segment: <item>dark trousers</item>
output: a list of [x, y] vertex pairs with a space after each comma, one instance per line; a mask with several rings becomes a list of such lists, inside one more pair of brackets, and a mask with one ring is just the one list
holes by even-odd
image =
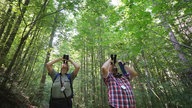
[[110, 105], [110, 108], [116, 108], [114, 107]]
[[71, 98], [52, 98], [51, 100], [50, 98], [49, 107], [50, 108], [72, 108], [72, 103]]

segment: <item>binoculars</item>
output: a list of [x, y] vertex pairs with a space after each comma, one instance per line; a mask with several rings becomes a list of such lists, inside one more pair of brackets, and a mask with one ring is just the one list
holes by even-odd
[[69, 55], [64, 54], [63, 57], [64, 61], [63, 59], [63, 63], [67, 63], [67, 60], [69, 60]]
[[115, 54], [113, 54], [115, 55], [111, 54], [111, 60], [113, 60], [113, 63], [110, 64], [114, 64], [118, 61], [116, 59], [117, 55]]

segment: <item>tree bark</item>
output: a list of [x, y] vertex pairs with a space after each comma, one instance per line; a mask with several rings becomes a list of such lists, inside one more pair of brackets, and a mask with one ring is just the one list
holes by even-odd
[[177, 50], [178, 51], [178, 55], [180, 60], [184, 63], [187, 63], [187, 58], [186, 60], [185, 56], [182, 51], [180, 47], [180, 45], [175, 36], [172, 30], [169, 32], [170, 39], [176, 51]]
[[[6, 27], [6, 26], [8, 23], [9, 18], [11, 14], [12, 6], [11, 5], [7, 5], [9, 6], [4, 18], [0, 27], [0, 38], [1, 38]], [[11, 2], [12, 2], [12, 0], [8, 0]]]
[[16, 36], [16, 34], [18, 30], [21, 23], [22, 19], [23, 16], [22, 15], [24, 15], [25, 11], [26, 12], [27, 7], [30, 2], [30, 0], [25, 0], [24, 6], [22, 10], [22, 13], [24, 14], [20, 15], [18, 17], [16, 23], [13, 30], [8, 37], [9, 37], [6, 42], [4, 46], [4, 49], [0, 52], [2, 52], [0, 56], [0, 60], [1, 58], [2, 60], [0, 63], [0, 67], [4, 61], [4, 60], [6, 57], [6, 56], [8, 53], [14, 40]]
[[[44, 87], [47, 73], [46, 64], [49, 60], [49, 58], [50, 60], [51, 50], [53, 46], [52, 47], [53, 41], [53, 40], [57, 27], [58, 20], [59, 14], [60, 13], [57, 13], [54, 18], [54, 21], [52, 25], [53, 25], [51, 34], [50, 35], [49, 45], [48, 49], [51, 49], [47, 51], [46, 58], [44, 64], [43, 72], [40, 82], [39, 91], [36, 95], [37, 98], [35, 98], [39, 100], [37, 101], [40, 102], [42, 101], [44, 96], [43, 95]], [[58, 11], [61, 7], [62, 5], [62, 0], [60, 0], [58, 7]], [[44, 3], [44, 8], [46, 4], [47, 4], [48, 0], [46, 0]]]

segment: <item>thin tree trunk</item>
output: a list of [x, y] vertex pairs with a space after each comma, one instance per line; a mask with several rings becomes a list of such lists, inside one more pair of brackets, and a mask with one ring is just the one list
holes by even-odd
[[3, 63], [5, 58], [6, 58], [6, 56], [8, 53], [14, 40], [16, 36], [16, 34], [18, 30], [21, 23], [22, 19], [23, 16], [22, 16], [26, 11], [28, 5], [30, 1], [31, 0], [25, 0], [24, 6], [22, 10], [22, 12], [23, 14], [18, 16], [16, 23], [13, 30], [10, 34], [11, 35], [7, 37], [9, 37], [4, 46], [4, 49], [0, 52], [2, 52], [0, 56], [0, 60], [1, 58], [2, 60], [0, 63], [1, 66], [2, 64]]
[[180, 47], [180, 45], [175, 36], [172, 30], [169, 32], [170, 39], [173, 44], [173, 45], [176, 51], [177, 50], [178, 51], [178, 55], [180, 60], [184, 63], [187, 63], [187, 58], [186, 60], [185, 56], [182, 51]]
[[[146, 89], [147, 93], [150, 93], [148, 94], [147, 94], [148, 102], [147, 100], [148, 107], [152, 108], [153, 104], [152, 106], [151, 94], [152, 96], [150, 89], [151, 91], [151, 86], [150, 82], [151, 78], [150, 80], [150, 74], [147, 66], [147, 62], [146, 59], [147, 61], [144, 51], [142, 51], [142, 57], [144, 61], [145, 71], [146, 78], [147, 82], [146, 81], [147, 86], [146, 84], [147, 88], [146, 87], [147, 91]], [[150, 106], [149, 107], [149, 105], [150, 105]]]
[[[37, 98], [36, 99], [40, 100], [37, 102], [41, 102], [43, 99], [44, 95], [43, 94], [45, 82], [47, 73], [46, 64], [49, 60], [50, 59], [51, 51], [52, 50], [48, 50], [46, 56], [46, 58], [44, 64], [43, 72], [40, 83], [39, 91], [36, 95]], [[60, 13], [57, 13], [54, 19], [52, 30], [51, 35], [50, 33], [49, 47], [47, 48], [52, 49], [53, 45], [52, 47], [53, 41], [53, 39], [56, 31], [57, 25], [59, 14]], [[58, 7], [59, 10], [62, 4], [62, 1], [60, 0]], [[47, 4], [48, 0], [45, 1], [47, 2], [44, 2], [44, 8], [46, 4]]]
[[[96, 91], [95, 84], [95, 74], [96, 72], [94, 70], [94, 63], [95, 65], [94, 60], [94, 56], [95, 54], [94, 49], [92, 46], [91, 57], [91, 61], [92, 65], [91, 63], [91, 68], [92, 72], [91, 70], [92, 82], [92, 93], [91, 91], [92, 96], [93, 104], [92, 102], [93, 105], [91, 106], [96, 106], [95, 101], [96, 101], [95, 98]], [[95, 68], [96, 68], [96, 67], [95, 66]]]
[[[14, 65], [13, 70], [15, 70], [14, 74], [13, 77], [14, 75], [13, 81], [15, 82], [19, 82], [17, 81], [24, 76], [22, 76], [23, 70], [22, 66], [23, 67], [29, 67], [27, 66], [31, 65], [32, 60], [33, 60], [35, 59], [30, 59], [34, 57], [34, 55], [37, 55], [35, 54], [39, 52], [37, 51], [36, 50], [34, 45], [33, 45], [37, 39], [37, 35], [39, 31], [35, 30], [33, 31], [35, 31], [32, 36], [32, 38], [29, 44], [24, 52], [24, 55], [22, 52], [24, 51], [19, 52], [21, 53], [21, 55], [17, 60], [16, 64]], [[22, 50], [24, 49], [23, 47]]]
[[3, 85], [5, 85], [7, 82], [10, 75], [12, 69], [14, 65], [14, 63], [15, 63], [20, 51], [21, 51], [22, 47], [25, 43], [25, 42], [27, 39], [29, 35], [29, 34], [31, 31], [34, 25], [32, 26], [31, 27], [27, 33], [26, 33], [24, 37], [22, 37], [18, 47], [13, 57], [13, 58], [10, 63], [6, 71], [5, 70], [5, 75], [6, 79], [3, 81]]
[[0, 52], [0, 53], [4, 53], [2, 52], [4, 48], [5, 46], [6, 48], [5, 44], [10, 35], [9, 35], [11, 32], [12, 27], [14, 23], [14, 20], [16, 16], [15, 14], [17, 13], [13, 13], [13, 15], [11, 17], [8, 25], [6, 31], [3, 36], [1, 40], [1, 44], [2, 44], [0, 47], [0, 49], [2, 49]]
[[[86, 77], [84, 79], [89, 78], [89, 73], [86, 72], [90, 72], [88, 71], [88, 63], [89, 61], [88, 60], [89, 53], [88, 53], [88, 47], [85, 45], [85, 66], [84, 67], [85, 67], [84, 76]], [[87, 80], [85, 80], [87, 83], [85, 83], [85, 90], [84, 90], [84, 102], [85, 102], [85, 106], [88, 107], [88, 100], [87, 99], [90, 98], [88, 97], [89, 91], [88, 91], [88, 81]], [[86, 44], [86, 43], [85, 43]]]
[[184, 85], [185, 84], [187, 86], [191, 86], [192, 84], [192, 66], [191, 65], [186, 58], [180, 47], [180, 45], [175, 36], [173, 32], [174, 31], [170, 31], [169, 33], [170, 39], [173, 44], [174, 47], [177, 52], [178, 50], [178, 54], [179, 58], [185, 66], [189, 67], [183, 71], [181, 75], [181, 79]]
[[[4, 18], [0, 27], [0, 40], [2, 36], [5, 28], [6, 28], [6, 26], [8, 23], [9, 18], [11, 14], [12, 9], [12, 5], [9, 4], [8, 6], [9, 6]], [[12, 0], [11, 0], [7, 0], [10, 1], [11, 4]]]

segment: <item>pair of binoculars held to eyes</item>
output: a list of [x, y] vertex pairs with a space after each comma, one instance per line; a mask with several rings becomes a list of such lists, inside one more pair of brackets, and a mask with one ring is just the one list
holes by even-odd
[[114, 61], [110, 63], [112, 64], [116, 64], [117, 60], [116, 59], [117, 55], [115, 54], [111, 54], [111, 60]]
[[64, 61], [63, 59], [63, 63], [66, 63], [66, 65], [69, 59], [69, 55], [64, 54], [63, 57]]

